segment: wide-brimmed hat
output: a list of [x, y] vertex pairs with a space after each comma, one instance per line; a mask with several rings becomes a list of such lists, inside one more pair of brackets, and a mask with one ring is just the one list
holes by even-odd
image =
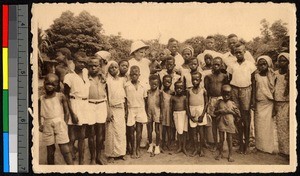
[[111, 53], [110, 53], [107, 51], [101, 50], [103, 51], [97, 51], [99, 52], [95, 53], [95, 56], [101, 57], [101, 59], [105, 60], [107, 63], [111, 58]]
[[149, 48], [149, 46], [144, 43], [143, 42], [139, 40], [140, 41], [137, 41], [133, 42], [131, 46], [131, 50], [130, 55], [136, 51], [142, 48]]

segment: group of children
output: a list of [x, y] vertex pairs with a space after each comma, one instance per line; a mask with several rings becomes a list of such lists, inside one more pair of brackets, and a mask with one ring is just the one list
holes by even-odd
[[[233, 162], [233, 143], [234, 133], [238, 132], [239, 148], [238, 152], [246, 154], [249, 152], [250, 117], [250, 108], [255, 109], [255, 134], [258, 138], [256, 148], [263, 151], [272, 152], [276, 151], [276, 141], [279, 145], [279, 150], [288, 155], [289, 146], [287, 146], [289, 129], [286, 123], [289, 117], [288, 69], [289, 59], [288, 53], [281, 54], [278, 61], [279, 69], [275, 73], [272, 69], [270, 58], [264, 56], [257, 58], [257, 66], [253, 63], [245, 60], [245, 46], [240, 43], [235, 44], [233, 54], [237, 59], [226, 66], [222, 57], [209, 54], [204, 55], [204, 63], [199, 62], [199, 58], [193, 57], [194, 51], [190, 45], [182, 49], [182, 57], [176, 50], [178, 43], [175, 39], [170, 39], [169, 44], [170, 48], [156, 56], [152, 56], [149, 60], [145, 58], [148, 46], [140, 41], [134, 42], [131, 47], [131, 54], [133, 58], [129, 60], [122, 60], [118, 63], [109, 59], [109, 53], [104, 51], [97, 55], [88, 57], [82, 52], [76, 53], [71, 61], [69, 53], [66, 49], [58, 50], [56, 72], [47, 74], [44, 80], [45, 94], [39, 98], [39, 122], [44, 141], [47, 146], [47, 164], [54, 164], [55, 143], [59, 144], [60, 150], [67, 164], [74, 164], [77, 151], [79, 155], [79, 164], [84, 164], [85, 137], [88, 141], [91, 158], [90, 164], [103, 164], [100, 156], [103, 149], [106, 156], [111, 163], [115, 158], [125, 159], [126, 152], [134, 159], [141, 157], [140, 147], [144, 123], [147, 127], [148, 151], [152, 157], [170, 149], [177, 140], [176, 154], [182, 152], [186, 155], [193, 156], [198, 155], [202, 158], [206, 146], [208, 133], [212, 133], [213, 139], [212, 147], [217, 149], [218, 153], [214, 159], [218, 160], [223, 157], [223, 148], [225, 137], [228, 145], [228, 161]], [[187, 141], [192, 147], [192, 153], [187, 153]], [[278, 136], [277, 140], [274, 130], [276, 126], [282, 126], [277, 130]], [[153, 141], [153, 131], [155, 131], [155, 145]], [[78, 139], [78, 148], [74, 145]], [[276, 112], [272, 111], [274, 105]]]

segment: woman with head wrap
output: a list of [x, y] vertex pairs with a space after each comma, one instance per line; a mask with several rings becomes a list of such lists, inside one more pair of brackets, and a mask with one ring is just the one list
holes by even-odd
[[107, 75], [107, 83], [108, 101], [109, 109], [106, 129], [105, 142], [105, 153], [109, 160], [107, 161], [111, 162], [117, 157], [123, 158], [126, 153], [126, 133], [125, 112], [124, 108], [125, 98], [124, 79], [119, 77], [119, 67], [117, 61], [109, 61], [106, 67]]
[[274, 100], [275, 98], [275, 116], [277, 127], [278, 140], [279, 148], [279, 153], [284, 154], [282, 155], [288, 156], [289, 154], [289, 133], [290, 135], [289, 126], [289, 53], [281, 53], [278, 57], [278, 65], [279, 69], [275, 73]]
[[272, 59], [268, 56], [264, 55], [257, 58], [257, 66], [258, 70], [254, 76], [255, 80], [254, 82], [253, 101], [255, 105], [255, 113], [254, 117], [255, 131], [255, 144], [257, 150], [269, 153], [278, 153], [278, 146], [276, 142], [277, 141], [276, 136], [276, 130], [275, 121], [273, 117], [274, 97], [273, 97], [275, 77], [273, 70], [269, 67], [272, 67]]

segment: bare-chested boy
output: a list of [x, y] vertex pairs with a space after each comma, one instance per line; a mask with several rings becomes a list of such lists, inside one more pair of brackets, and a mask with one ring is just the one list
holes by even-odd
[[222, 59], [219, 57], [217, 57], [213, 59], [212, 64], [212, 74], [207, 75], [204, 79], [204, 84], [205, 88], [207, 91], [208, 99], [209, 97], [207, 112], [208, 118], [211, 118], [212, 124], [212, 128], [208, 127], [206, 132], [208, 133], [206, 134], [211, 134], [211, 130], [212, 130], [213, 138], [214, 146], [213, 144], [213, 149], [215, 150], [217, 146], [217, 125], [216, 116], [214, 112], [215, 110], [215, 106], [218, 101], [218, 100], [222, 99], [221, 89], [224, 84], [228, 83], [228, 77], [226, 74], [222, 73], [220, 69], [222, 65]]
[[186, 155], [187, 155], [186, 146], [186, 134], [188, 130], [188, 119], [186, 111], [188, 107], [187, 98], [185, 94], [183, 93], [185, 92], [184, 87], [184, 83], [180, 80], [178, 80], [175, 84], [175, 95], [172, 96], [170, 102], [171, 111], [174, 119], [175, 127], [177, 132], [178, 144], [178, 149], [176, 153], [182, 152]]

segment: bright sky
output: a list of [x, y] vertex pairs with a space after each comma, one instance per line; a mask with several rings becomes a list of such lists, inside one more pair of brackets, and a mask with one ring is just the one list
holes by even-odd
[[140, 4], [120, 3], [108, 4], [94, 3], [78, 4], [34, 4], [32, 12], [34, 17], [36, 17], [38, 26], [44, 30], [50, 27], [54, 19], [60, 17], [61, 13], [67, 10], [74, 12], [76, 16], [83, 10], [87, 10], [90, 14], [99, 18], [107, 35], [117, 35], [119, 31], [124, 38], [135, 40], [142, 39], [147, 40], [160, 38], [160, 42], [166, 44], [169, 38], [173, 37], [181, 42], [189, 38], [197, 36], [205, 36], [217, 33], [227, 35], [234, 33], [248, 41], [255, 37], [260, 35], [260, 21], [265, 18], [271, 24], [275, 21], [280, 19], [289, 24], [294, 24], [291, 20], [291, 16], [294, 15], [293, 6], [287, 4], [261, 3], [257, 4], [243, 3], [221, 3], [217, 4], [197, 3], [166, 4], [160, 3], [144, 3]]

